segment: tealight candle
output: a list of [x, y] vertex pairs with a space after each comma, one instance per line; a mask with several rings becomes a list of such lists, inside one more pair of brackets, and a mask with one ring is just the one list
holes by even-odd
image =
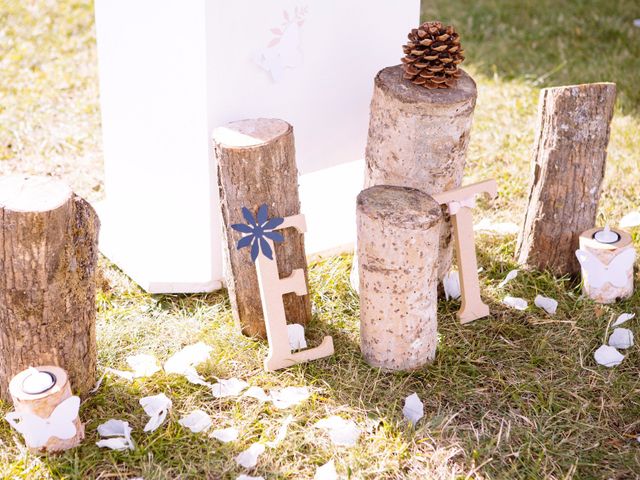
[[629, 298], [633, 292], [635, 252], [630, 234], [622, 230], [608, 227], [596, 228], [581, 233], [579, 241], [580, 249], [575, 252], [582, 268], [583, 290], [588, 297], [599, 303], [612, 303], [619, 299]]
[[43, 393], [51, 389], [55, 385], [56, 381], [55, 375], [45, 370], [40, 370], [30, 367], [22, 383], [22, 390], [28, 394], [35, 395]]

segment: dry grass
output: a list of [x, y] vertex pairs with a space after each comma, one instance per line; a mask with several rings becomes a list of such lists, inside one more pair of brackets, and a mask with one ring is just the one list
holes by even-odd
[[[611, 370], [596, 366], [591, 355], [604, 339], [609, 321], [622, 311], [639, 312], [640, 294], [621, 304], [599, 307], [582, 298], [575, 281], [538, 272], [524, 272], [502, 290], [496, 286], [513, 264], [514, 237], [479, 236], [478, 243], [483, 291], [493, 313], [490, 318], [462, 327], [454, 319], [457, 303], [441, 303], [438, 356], [432, 366], [409, 374], [386, 374], [365, 365], [358, 349], [358, 299], [348, 287], [349, 256], [335, 257], [311, 266], [315, 320], [308, 334], [317, 341], [325, 332], [335, 336], [336, 356], [274, 374], [263, 373], [260, 365], [267, 348], [235, 333], [226, 294], [154, 296], [143, 293], [109, 262], [101, 262], [108, 283], [98, 296], [99, 364], [122, 369], [127, 354], [148, 351], [162, 360], [182, 346], [202, 339], [215, 348], [210, 361], [200, 369], [207, 378], [238, 376], [264, 388], [306, 384], [315, 392], [309, 401], [291, 411], [296, 417], [285, 443], [262, 456], [256, 472], [268, 478], [311, 478], [317, 466], [334, 457], [340, 474], [352, 478], [623, 479], [640, 477], [640, 387], [638, 346], [632, 348], [622, 365]], [[479, 82], [479, 95], [469, 156], [468, 180], [496, 177], [500, 186], [500, 197], [492, 206], [482, 205], [480, 215], [519, 222], [526, 199], [529, 157], [538, 92], [543, 86], [604, 80], [616, 81], [620, 94], [610, 144], [606, 184], [601, 203], [601, 220], [614, 222], [640, 204], [637, 192], [640, 133], [638, 75], [640, 64], [640, 30], [631, 25], [640, 12], [635, 1], [525, 2], [514, 0], [439, 0], [425, 4], [425, 17], [454, 22], [465, 36], [469, 70]], [[240, 472], [232, 458], [254, 440], [273, 438], [286, 413], [255, 401], [215, 400], [206, 390], [161, 373], [133, 384], [108, 376], [99, 391], [81, 407], [89, 437], [80, 448], [60, 456], [39, 458], [26, 454], [5, 422], [0, 425], [0, 476], [7, 478], [234, 478]], [[93, 199], [101, 195], [102, 177], [92, 7], [90, 3], [66, 0], [57, 2], [0, 0], [0, 172], [52, 173], [69, 181], [77, 191]], [[336, 448], [310, 426], [321, 417], [336, 413], [356, 420], [366, 432], [355, 449]], [[188, 434], [175, 420], [195, 406], [209, 412], [218, 428], [235, 425], [242, 431], [238, 443], [223, 445], [205, 435]], [[111, 417], [126, 419], [135, 427], [136, 451], [121, 453], [96, 449], [96, 425]], [[175, 401], [170, 421], [151, 435], [142, 434], [143, 419], [138, 397], [163, 391]], [[505, 292], [531, 300], [539, 292], [559, 299], [558, 315], [550, 317], [534, 307], [519, 313], [500, 304]], [[415, 390], [425, 403], [426, 415], [414, 430], [402, 421], [402, 399]], [[629, 326], [638, 333], [636, 319]]]

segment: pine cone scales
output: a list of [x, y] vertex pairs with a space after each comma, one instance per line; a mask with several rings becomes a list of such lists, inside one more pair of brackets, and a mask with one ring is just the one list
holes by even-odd
[[465, 59], [459, 36], [452, 26], [445, 26], [440, 22], [426, 22], [416, 29], [412, 29], [408, 36], [409, 42], [402, 47], [406, 56], [402, 58], [405, 79], [409, 80], [413, 83], [431, 89], [450, 87], [458, 76], [462, 75], [457, 66]]

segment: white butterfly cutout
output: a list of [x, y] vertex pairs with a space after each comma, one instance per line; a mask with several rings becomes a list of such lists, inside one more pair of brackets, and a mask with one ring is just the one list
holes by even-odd
[[634, 249], [627, 249], [612, 259], [608, 265], [604, 265], [594, 254], [586, 250], [578, 249], [575, 253], [578, 260], [587, 276], [589, 284], [594, 287], [599, 288], [606, 283], [620, 288], [626, 286], [628, 272], [633, 266], [636, 257], [636, 253]]
[[464, 207], [472, 209], [475, 208], [475, 196], [471, 196], [471, 197], [457, 201], [453, 201], [448, 204], [450, 215], [456, 215], [460, 210], [460, 209]]
[[27, 412], [11, 412], [6, 414], [5, 418], [13, 428], [23, 435], [26, 443], [29, 447], [36, 448], [43, 447], [52, 436], [64, 440], [72, 438], [78, 433], [74, 422], [78, 416], [80, 404], [80, 398], [76, 396], [71, 396], [56, 407], [48, 418], [42, 418], [34, 414]]

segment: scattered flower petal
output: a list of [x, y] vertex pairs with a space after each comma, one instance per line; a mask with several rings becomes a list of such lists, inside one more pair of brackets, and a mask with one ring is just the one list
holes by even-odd
[[264, 477], [260, 476], [252, 476], [244, 474], [240, 474], [236, 479], [237, 480], [265, 480]]
[[403, 409], [403, 414], [406, 419], [415, 425], [424, 415], [424, 406], [416, 393], [414, 393], [406, 397]]
[[280, 390], [273, 390], [270, 392], [272, 401], [275, 407], [279, 409], [285, 409], [295, 405], [297, 405], [304, 401], [310, 397], [310, 393], [308, 387], [287, 387]]
[[353, 420], [346, 420], [338, 416], [334, 415], [316, 422], [315, 427], [325, 430], [328, 434], [333, 444], [340, 446], [346, 446], [351, 447], [355, 445], [360, 435], [360, 431], [356, 424]]
[[254, 468], [257, 464], [258, 458], [265, 450], [265, 445], [258, 443], [253, 443], [249, 448], [237, 455], [235, 459], [238, 464], [245, 468], [250, 469]]
[[270, 400], [270, 398], [261, 387], [252, 386], [244, 392], [243, 397], [247, 397], [254, 398], [262, 402], [266, 402]]
[[489, 219], [485, 218], [479, 222], [474, 225], [474, 231], [486, 231], [494, 233], [501, 235], [510, 234], [514, 234], [519, 232], [520, 228], [519, 226], [512, 222], [502, 222], [492, 223]]
[[289, 415], [284, 421], [279, 429], [278, 433], [273, 441], [270, 441], [265, 444], [271, 448], [275, 448], [282, 442], [286, 436], [288, 429], [289, 424], [293, 421], [293, 416]]
[[212, 420], [210, 416], [205, 412], [198, 409], [185, 416], [180, 419], [178, 423], [184, 427], [189, 429], [194, 433], [198, 433], [202, 432], [207, 429], [212, 425]]
[[633, 23], [635, 27], [639, 27], [640, 29], [640, 19], [635, 19]]
[[511, 270], [506, 276], [499, 284], [498, 287], [501, 288], [505, 286], [508, 282], [516, 278], [518, 274], [518, 270], [517, 269], [515, 270]]
[[128, 442], [126, 438], [120, 437], [113, 437], [99, 440], [96, 445], [101, 448], [108, 448], [112, 450], [117, 450], [117, 451], [129, 449], [132, 450], [134, 449], [133, 445]]
[[213, 396], [217, 398], [221, 398], [235, 396], [239, 395], [244, 390], [249, 386], [247, 382], [236, 378], [232, 378], [228, 379], [220, 379], [211, 387]]
[[128, 356], [126, 360], [129, 366], [133, 371], [133, 378], [148, 377], [161, 370], [156, 358], [152, 355], [144, 354], [138, 354], [136, 355]]
[[620, 228], [627, 228], [634, 227], [640, 225], [640, 212], [634, 211], [623, 216], [619, 223]]
[[597, 349], [594, 354], [594, 358], [598, 364], [608, 367], [618, 366], [622, 361], [624, 357], [617, 349], [608, 345], [603, 345]]
[[183, 349], [173, 355], [165, 362], [164, 367], [165, 372], [178, 374], [186, 376], [189, 382], [209, 386], [196, 371], [195, 367], [209, 359], [210, 354], [213, 348], [201, 342], [198, 343], [184, 347]]
[[304, 327], [300, 324], [287, 324], [288, 335], [290, 347], [293, 350], [298, 350], [307, 348], [307, 345], [304, 332]]
[[151, 432], [155, 430], [165, 421], [168, 411], [172, 405], [172, 401], [163, 393], [160, 394], [143, 398], [139, 401], [145, 412], [150, 418], [144, 428], [144, 432]]
[[332, 458], [330, 461], [319, 467], [318, 467], [314, 476], [314, 480], [337, 480], [338, 477], [335, 466], [335, 462]]
[[456, 299], [460, 298], [461, 294], [459, 275], [458, 271], [452, 270], [446, 274], [442, 280], [444, 290], [445, 294], [447, 300], [452, 299]]
[[615, 327], [620, 325], [635, 317], [635, 313], [624, 313], [620, 315], [619, 315], [617, 319], [612, 325], [612, 327]]
[[612, 347], [619, 349], [626, 349], [631, 347], [634, 343], [634, 338], [633, 333], [631, 330], [624, 328], [615, 328], [609, 338], [608, 344]]
[[549, 314], [554, 315], [557, 309], [558, 303], [555, 299], [541, 295], [537, 295], [535, 298], [534, 303], [536, 306], [544, 310]]
[[507, 296], [503, 299], [503, 303], [508, 306], [509, 306], [518, 310], [524, 310], [528, 307], [528, 303], [524, 299], [516, 297]]
[[134, 445], [131, 436], [132, 429], [126, 421], [111, 419], [98, 426], [97, 430], [99, 435], [103, 437], [115, 437], [113, 438], [103, 439], [96, 443], [98, 447], [105, 447], [114, 450], [134, 449]]
[[209, 436], [218, 440], [225, 443], [237, 440], [239, 433], [237, 429], [230, 427], [231, 428], [219, 429], [213, 430]]

